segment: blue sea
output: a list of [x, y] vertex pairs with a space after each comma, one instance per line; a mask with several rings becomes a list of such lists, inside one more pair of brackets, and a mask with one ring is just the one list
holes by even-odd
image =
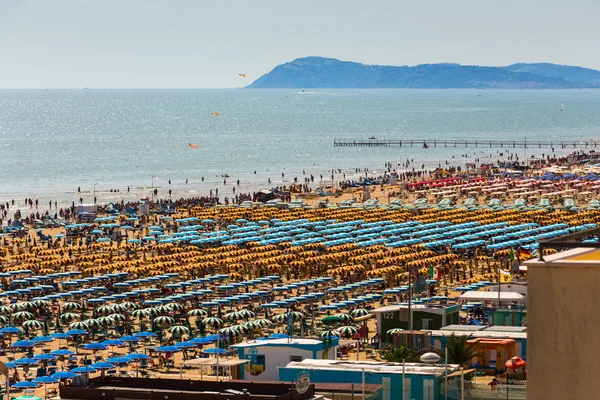
[[[358, 167], [382, 172], [385, 162], [403, 162], [411, 158], [419, 168], [422, 163], [431, 168], [448, 160], [458, 165], [476, 157], [492, 161], [498, 158], [497, 149], [431, 148], [346, 148], [332, 146], [335, 138], [365, 139], [371, 136], [383, 139], [461, 138], [551, 140], [587, 140], [600, 137], [600, 92], [593, 90], [321, 90], [303, 92], [295, 90], [106, 90], [77, 90], [0, 90], [0, 143], [2, 147], [0, 200], [32, 196], [68, 204], [80, 196], [76, 190], [80, 186], [85, 202], [90, 201], [95, 185], [99, 201], [105, 202], [148, 194], [148, 187], [159, 187], [159, 195], [164, 197], [169, 187], [178, 195], [200, 195], [218, 187], [221, 195], [232, 195], [233, 181], [240, 179], [238, 193], [290, 182], [297, 176], [301, 182], [304, 173], [331, 178], [330, 169], [340, 169], [351, 178]], [[528, 149], [528, 155], [546, 153], [550, 149]], [[227, 185], [223, 185], [223, 174], [229, 174]], [[120, 189], [117, 195], [109, 189]], [[199, 145], [196, 150], [189, 143]]]

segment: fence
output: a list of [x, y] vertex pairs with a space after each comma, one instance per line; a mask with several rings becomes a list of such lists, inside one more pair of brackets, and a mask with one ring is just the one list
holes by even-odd
[[441, 392], [441, 399], [455, 400], [459, 400], [463, 399], [468, 400], [484, 400], [491, 399], [520, 400], [526, 399], [526, 385], [497, 385], [493, 391], [491, 386], [483, 384], [477, 384], [465, 380], [464, 385], [464, 398], [461, 394], [461, 384], [459, 379], [448, 382], [447, 393], [446, 392], [446, 387], [442, 383]]

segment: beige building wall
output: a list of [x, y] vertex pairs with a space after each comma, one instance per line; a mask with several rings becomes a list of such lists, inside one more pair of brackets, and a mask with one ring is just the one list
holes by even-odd
[[525, 263], [528, 268], [528, 341], [527, 400], [600, 399], [600, 251], [584, 249], [575, 249], [550, 256], [545, 256], [545, 262], [540, 262], [535, 259]]

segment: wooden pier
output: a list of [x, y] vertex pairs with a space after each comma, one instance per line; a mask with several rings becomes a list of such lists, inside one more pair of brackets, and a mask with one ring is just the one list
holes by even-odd
[[589, 149], [598, 147], [598, 143], [592, 140], [550, 141], [514, 140], [487, 140], [465, 139], [421, 139], [419, 140], [411, 139], [334, 139], [334, 147], [418, 147], [422, 148], [426, 145], [431, 148], [438, 147], [458, 147], [481, 148], [499, 148], [503, 149], [516, 148], [542, 148], [565, 149]]

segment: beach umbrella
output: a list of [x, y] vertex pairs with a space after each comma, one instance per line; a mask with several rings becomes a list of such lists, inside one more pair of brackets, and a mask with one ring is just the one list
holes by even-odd
[[125, 356], [135, 361], [143, 360], [147, 360], [151, 359], [151, 357], [145, 354], [141, 353], [132, 353]]
[[39, 362], [37, 359], [27, 358], [21, 358], [16, 360], [15, 359], [14, 363], [20, 365], [34, 365], [38, 363]]
[[219, 328], [219, 332], [225, 335], [230, 336], [236, 335], [240, 334], [240, 331], [237, 329], [233, 327], [228, 327], [220, 329]]
[[84, 346], [84, 350], [93, 350], [91, 351], [106, 350], [107, 348], [107, 346], [102, 343], [91, 342], [93, 343], [89, 343]]
[[146, 318], [150, 316], [150, 313], [146, 310], [148, 309], [139, 309], [131, 312], [131, 314], [134, 318], [141, 319]]
[[153, 320], [153, 323], [157, 325], [170, 325], [174, 323], [174, 319], [172, 317], [166, 316], [159, 316]]
[[92, 366], [85, 366], [83, 367], [77, 367], [70, 370], [70, 372], [79, 374], [82, 373], [93, 373], [97, 371], [96, 369], [91, 367]]
[[74, 330], [82, 330], [87, 331], [88, 328], [89, 330], [89, 325], [85, 322], [76, 322], [69, 324], [69, 329]]
[[64, 349], [59, 349], [48, 353], [54, 356], [66, 356], [75, 354], [72, 350]]
[[202, 324], [205, 326], [210, 326], [215, 328], [223, 325], [223, 320], [219, 318], [213, 317], [207, 317], [209, 318], [205, 318], [202, 320]]
[[61, 308], [64, 310], [71, 310], [80, 309], [82, 308], [80, 304], [76, 302], [66, 302], [64, 303], [63, 303]]
[[71, 336], [86, 335], [88, 334], [87, 330], [81, 329], [71, 329], [67, 331], [66, 334]]
[[103, 341], [102, 344], [106, 346], [121, 346], [125, 344], [124, 342], [118, 339], [109, 339]]
[[141, 341], [141, 339], [137, 337], [133, 336], [124, 336], [118, 339], [122, 341], [122, 342], [131, 343], [136, 343]]
[[106, 362], [114, 364], [128, 364], [134, 361], [130, 358], [126, 357], [113, 357], [108, 359], [107, 358]]
[[39, 377], [36, 377], [33, 381], [33, 382], [43, 384], [52, 384], [59, 383], [59, 380], [56, 378], [52, 376], [43, 376]]
[[339, 313], [334, 316], [337, 317], [341, 319], [345, 323], [347, 323], [354, 320], [354, 319], [352, 316], [352, 315], [344, 313]]
[[171, 303], [166, 305], [171, 311], [180, 311], [184, 310], [185, 307], [182, 305], [178, 303]]
[[59, 318], [63, 323], [69, 323], [77, 320], [81, 317], [77, 314], [69, 312], [68, 312], [60, 315]]
[[30, 320], [24, 322], [20, 325], [24, 328], [26, 328], [33, 331], [40, 329], [41, 329], [45, 326], [39, 321], [34, 319], [30, 319]]
[[189, 330], [187, 327], [180, 325], [176, 325], [169, 328], [168, 331], [170, 333], [175, 337], [181, 337], [181, 336], [189, 334]]
[[391, 329], [387, 331], [387, 334], [393, 335], [394, 334], [398, 334], [404, 331], [404, 329], [398, 328], [393, 328], [395, 329]]
[[180, 350], [178, 347], [174, 346], [162, 346], [155, 349], [158, 352], [165, 352], [172, 353], [179, 352]]
[[249, 321], [242, 325], [248, 330], [258, 330], [263, 328], [263, 326], [261, 324], [254, 321]]
[[150, 338], [157, 337], [157, 334], [153, 333], [154, 332], [143, 331], [142, 332], [138, 332], [133, 335], [133, 336], [141, 338]]
[[37, 383], [32, 381], [22, 381], [11, 385], [11, 388], [24, 389], [34, 389], [39, 387], [41, 385]]
[[189, 311], [188, 311], [187, 315], [189, 316], [204, 317], [208, 315], [208, 313], [206, 310], [200, 309], [193, 309]]
[[326, 330], [328, 331], [323, 331], [319, 336], [323, 338], [332, 337], [338, 337], [340, 336], [338, 332], [334, 330]]
[[242, 310], [238, 312], [243, 316], [244, 319], [254, 318], [255, 317], [255, 313], [249, 310], [245, 309]]
[[254, 321], [251, 321], [259, 325], [264, 328], [266, 327], [269, 327], [274, 324], [272, 322], [272, 321], [268, 319], [258, 319]]
[[46, 307], [51, 303], [47, 300], [41, 299], [37, 299], [31, 302], [37, 307]]
[[108, 316], [108, 318], [116, 322], [123, 322], [127, 319], [126, 318], [125, 316], [121, 314], [116, 313]]
[[34, 318], [34, 314], [30, 312], [26, 311], [20, 311], [13, 314], [13, 318], [20, 320], [29, 320]]
[[111, 363], [105, 362], [99, 362], [90, 365], [93, 369], [104, 371], [102, 370], [107, 370], [115, 368], [115, 365]]
[[94, 311], [99, 314], [109, 314], [114, 312], [114, 306], [110, 305], [104, 305], [96, 308]]
[[214, 348], [209, 348], [202, 351], [203, 353], [208, 354], [223, 354], [227, 353], [227, 350], [221, 348], [213, 347]]
[[244, 315], [239, 312], [232, 312], [225, 314], [223, 317], [228, 320], [233, 321], [234, 321], [245, 318], [244, 317]]
[[52, 342], [55, 339], [51, 337], [39, 336], [40, 337], [35, 337], [30, 340], [33, 342], [37, 345], [37, 344], [44, 343]]
[[342, 336], [346, 337], [350, 337], [358, 333], [359, 329], [358, 327], [350, 325], [346, 325], [336, 329]]
[[361, 309], [356, 309], [351, 311], [352, 316], [355, 318], [361, 317], [364, 316], [369, 315], [370, 313], [369, 311], [363, 308], [359, 308]]
[[11, 346], [11, 347], [18, 348], [29, 348], [34, 347], [34, 343], [32, 341], [28, 340], [21, 340], [14, 342]]
[[52, 361], [56, 360], [56, 357], [50, 354], [48, 354], [42, 353], [44, 354], [40, 354], [33, 356], [33, 359], [43, 361]]

